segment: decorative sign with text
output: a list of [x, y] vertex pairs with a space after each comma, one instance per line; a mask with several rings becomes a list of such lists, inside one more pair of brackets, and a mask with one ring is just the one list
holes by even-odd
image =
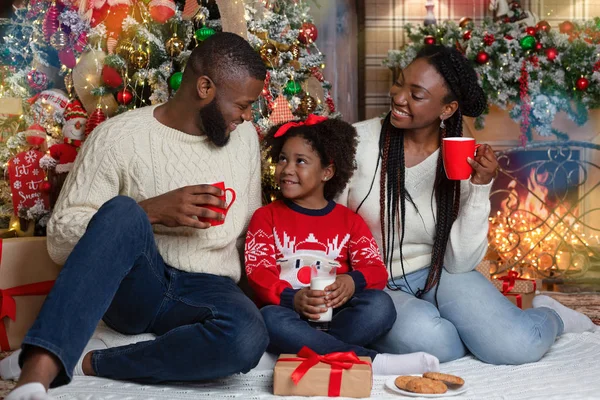
[[24, 208], [29, 209], [41, 201], [44, 205], [45, 210], [49, 208], [48, 194], [43, 192], [41, 188], [46, 176], [45, 171], [39, 166], [39, 160], [43, 157], [44, 153], [36, 150], [29, 150], [18, 154], [8, 161], [8, 170], [11, 187], [13, 205], [15, 215], [18, 215], [19, 209]]

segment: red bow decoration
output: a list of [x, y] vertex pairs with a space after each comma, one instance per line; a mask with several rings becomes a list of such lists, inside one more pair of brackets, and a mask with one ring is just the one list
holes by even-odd
[[533, 284], [533, 290], [535, 293], [536, 287], [536, 281], [517, 277], [519, 276], [518, 272], [514, 271], [509, 271], [507, 276], [503, 276], [498, 278], [499, 280], [503, 281], [502, 292], [504, 295], [512, 291], [514, 287], [517, 280], [526, 281], [531, 281]]
[[291, 121], [284, 124], [280, 127], [274, 135], [274, 137], [280, 137], [284, 135], [290, 129], [297, 127], [306, 125], [307, 126], [316, 125], [329, 119], [323, 116], [319, 116], [314, 114], [309, 114], [305, 121]]
[[344, 369], [350, 369], [357, 364], [371, 365], [368, 361], [361, 361], [354, 352], [335, 352], [324, 355], [320, 355], [309, 348], [305, 346], [298, 352], [297, 357], [289, 358], [281, 358], [277, 361], [301, 361], [300, 365], [294, 370], [291, 376], [292, 381], [297, 384], [312, 367], [320, 362], [331, 365], [331, 369], [328, 392], [328, 397], [336, 397], [340, 396], [342, 377], [342, 373]]

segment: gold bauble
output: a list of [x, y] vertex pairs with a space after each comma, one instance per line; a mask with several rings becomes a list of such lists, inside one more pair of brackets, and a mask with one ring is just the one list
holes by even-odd
[[142, 69], [147, 67], [149, 62], [148, 55], [147, 53], [140, 49], [138, 49], [131, 53], [130, 58], [129, 56], [129, 61], [132, 66], [137, 69]]
[[473, 21], [471, 18], [467, 17], [462, 17], [459, 21], [459, 27], [464, 29], [466, 27]]
[[51, 36], [50, 41], [51, 46], [55, 48], [55, 49], [59, 51], [64, 49], [68, 44], [68, 37], [63, 31], [59, 30], [60, 31], [57, 31]]
[[297, 110], [299, 114], [305, 116], [311, 113], [316, 109], [317, 105], [315, 98], [307, 94], [301, 99], [301, 100]]
[[260, 50], [260, 54], [263, 61], [268, 65], [270, 64], [271, 66], [275, 64], [278, 53], [276, 46], [271, 43], [266, 43], [261, 46]]
[[185, 48], [185, 44], [183, 40], [176, 36], [174, 36], [167, 40], [165, 44], [165, 48], [167, 52], [171, 57], [175, 57], [179, 56], [184, 49]]
[[291, 52], [292, 55], [294, 60], [298, 60], [298, 59], [300, 55], [300, 48], [298, 45], [294, 44], [289, 47], [288, 51]]
[[132, 43], [128, 40], [124, 40], [119, 42], [116, 48], [116, 54], [117, 54], [126, 61], [129, 60], [130, 57], [134, 50]]

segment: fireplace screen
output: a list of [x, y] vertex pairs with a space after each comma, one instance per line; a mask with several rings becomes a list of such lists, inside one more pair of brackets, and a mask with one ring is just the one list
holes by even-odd
[[486, 258], [492, 261], [491, 274], [502, 274], [510, 270], [516, 271], [524, 278], [549, 278], [566, 279], [583, 277], [590, 268], [600, 263], [600, 145], [584, 142], [569, 141], [533, 143], [525, 147], [514, 148], [497, 153], [500, 169], [493, 186], [491, 197], [492, 210], [489, 221], [489, 250]]

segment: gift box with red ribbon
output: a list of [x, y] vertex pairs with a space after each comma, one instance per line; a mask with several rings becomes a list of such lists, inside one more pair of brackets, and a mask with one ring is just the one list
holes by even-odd
[[534, 279], [519, 278], [518, 272], [513, 271], [509, 271], [507, 275], [505, 276], [496, 277], [492, 282], [496, 288], [502, 292], [513, 304], [522, 309], [527, 309], [532, 307], [532, 302], [535, 295], [535, 292], [538, 286], [538, 281]]
[[297, 355], [291, 354], [281, 354], [275, 366], [273, 378], [273, 390], [275, 395], [294, 396], [317, 396], [365, 398], [370, 397], [372, 386], [372, 370], [370, 357], [359, 357], [353, 352], [337, 352], [324, 355], [319, 355], [307, 347], [303, 347]]
[[2, 351], [14, 350], [19, 348], [23, 339], [37, 316], [47, 295], [50, 291], [59, 272], [61, 267], [53, 262], [48, 255], [45, 237], [29, 237], [0, 240], [0, 347]]

